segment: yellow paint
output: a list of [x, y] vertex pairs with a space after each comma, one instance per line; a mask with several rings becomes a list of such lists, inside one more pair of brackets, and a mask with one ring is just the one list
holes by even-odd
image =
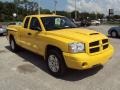
[[[63, 16], [53, 15], [31, 15], [26, 17], [37, 17], [39, 21], [42, 28], [42, 31], [34, 31], [29, 29], [30, 24], [29, 22], [28, 28], [24, 29], [26, 28], [23, 27], [24, 23], [23, 21], [23, 25], [19, 26], [15, 25], [12, 25], [7, 28], [8, 30], [8, 37], [11, 35], [13, 35], [17, 44], [22, 47], [34, 52], [41, 55], [45, 57], [45, 52], [47, 45], [50, 45], [58, 47], [63, 52], [63, 56], [65, 60], [66, 64], [69, 68], [78, 69], [87, 69], [92, 67], [97, 64], [104, 64], [112, 57], [114, 49], [113, 48], [108, 42], [109, 46], [107, 49], [103, 50], [101, 43], [100, 42], [99, 48], [100, 46], [100, 51], [96, 53], [89, 53], [89, 48], [90, 50], [89, 43], [91, 42], [104, 40], [102, 39], [108, 39], [106, 36], [98, 32], [86, 29], [78, 28], [73, 28], [60, 30], [52, 31], [46, 31], [43, 24], [41, 20], [41, 17], [50, 17], [54, 16], [61, 17]], [[73, 54], [69, 52], [69, 48], [68, 47], [69, 43], [73, 43], [74, 42], [81, 42], [85, 44], [85, 52], [83, 53], [77, 53]], [[30, 36], [26, 35], [29, 33], [33, 34]], [[94, 35], [90, 35], [94, 33], [98, 33]], [[82, 66], [83, 63], [85, 63], [85, 66]], [[94, 48], [93, 46], [92, 48]]]

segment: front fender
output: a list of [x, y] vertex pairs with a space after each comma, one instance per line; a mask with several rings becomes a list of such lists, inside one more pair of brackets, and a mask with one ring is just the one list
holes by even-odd
[[46, 43], [47, 41], [46, 46], [49, 45], [51, 45], [57, 47], [62, 51], [64, 52], [68, 52], [68, 45], [69, 41], [68, 43], [67, 40], [61, 38], [49, 37], [48, 39], [47, 37]]

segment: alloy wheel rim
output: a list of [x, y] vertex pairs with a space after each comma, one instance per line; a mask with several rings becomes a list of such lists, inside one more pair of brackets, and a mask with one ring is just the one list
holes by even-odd
[[57, 72], [59, 71], [59, 63], [58, 58], [54, 55], [50, 55], [48, 58], [48, 65], [51, 71], [56, 73]]

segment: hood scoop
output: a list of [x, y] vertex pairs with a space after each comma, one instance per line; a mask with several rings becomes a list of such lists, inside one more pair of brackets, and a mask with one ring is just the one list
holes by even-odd
[[98, 35], [100, 33], [92, 33], [89, 35]]

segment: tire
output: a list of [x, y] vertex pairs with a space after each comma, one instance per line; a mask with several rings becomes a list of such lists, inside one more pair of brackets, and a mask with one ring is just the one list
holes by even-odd
[[10, 44], [10, 47], [12, 52], [17, 52], [19, 48], [19, 47], [16, 43], [14, 39], [15, 38], [10, 38], [10, 42], [9, 40]]
[[99, 26], [98, 22], [97, 24], [96, 22], [96, 26]]
[[116, 31], [112, 31], [111, 33], [111, 37], [116, 38], [118, 37], [118, 33]]
[[3, 33], [0, 33], [0, 36], [3, 36]]
[[65, 74], [66, 70], [66, 65], [63, 57], [61, 52], [58, 50], [49, 50], [46, 56], [46, 60], [48, 69], [52, 75], [56, 77], [61, 76], [63, 76]]

